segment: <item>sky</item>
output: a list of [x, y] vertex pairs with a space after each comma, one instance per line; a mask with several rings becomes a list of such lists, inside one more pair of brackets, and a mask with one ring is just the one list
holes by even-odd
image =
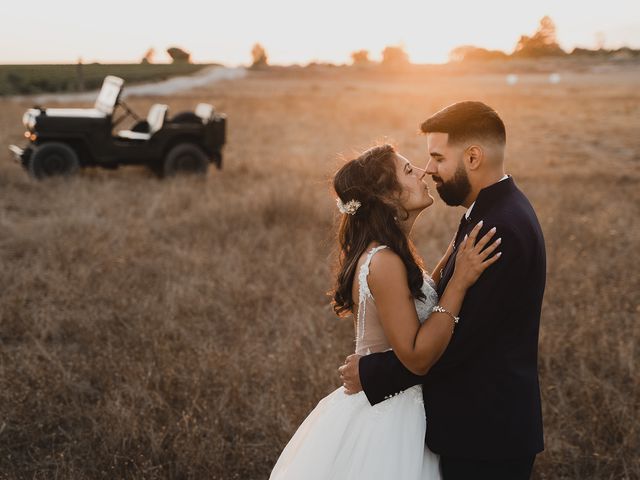
[[421, 0], [261, 0], [179, 0], [173, 3], [144, 0], [112, 0], [105, 2], [70, 0], [32, 0], [28, 2], [4, 0], [0, 6], [0, 63], [75, 63], [80, 57], [86, 63], [138, 62], [150, 46], [156, 49], [156, 62], [168, 61], [165, 51], [169, 46], [178, 46], [190, 51], [194, 62], [219, 62], [232, 66], [251, 63], [251, 47], [258, 41], [264, 46], [271, 64], [307, 63], [313, 61], [348, 63], [352, 52], [362, 49], [369, 50], [371, 59], [378, 60], [385, 45], [402, 45], [413, 63], [438, 63], [446, 61], [451, 48], [468, 44], [511, 52], [521, 34], [534, 34], [540, 19], [547, 14], [555, 21], [560, 45], [568, 51], [576, 46], [595, 48], [599, 37], [607, 49], [627, 45], [640, 49], [640, 1], [622, 0], [540, 0], [524, 2], [516, 0], [431, 1]]

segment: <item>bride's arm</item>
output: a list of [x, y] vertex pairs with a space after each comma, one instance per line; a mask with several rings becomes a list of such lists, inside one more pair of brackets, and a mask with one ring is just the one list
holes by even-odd
[[442, 270], [446, 264], [450, 256], [453, 251], [454, 246], [455, 234], [443, 256], [438, 263], [431, 274], [431, 277], [436, 284], [438, 284], [441, 278], [441, 274]]
[[487, 259], [500, 242], [495, 242], [483, 250], [494, 232], [492, 231], [475, 244], [475, 239], [480, 227], [476, 227], [467, 241], [462, 243], [458, 250], [456, 261], [456, 269], [438, 304], [450, 313], [433, 312], [421, 327], [418, 321], [415, 305], [408, 285], [406, 269], [400, 257], [391, 251], [381, 251], [372, 261], [369, 276], [369, 286], [375, 299], [379, 317], [385, 333], [398, 359], [414, 374], [425, 375], [444, 352], [451, 338], [454, 324], [451, 315], [457, 316], [467, 290], [487, 267], [497, 261], [499, 254]]
[[[376, 303], [378, 314], [386, 336], [394, 352], [405, 367], [416, 375], [424, 375], [443, 353], [447, 346], [452, 335], [453, 319], [445, 313], [433, 312], [421, 327], [419, 323], [413, 298], [408, 285], [406, 269], [401, 259], [391, 251], [378, 253], [371, 263], [368, 282]], [[447, 286], [438, 304], [457, 317], [467, 288], [451, 280]]]

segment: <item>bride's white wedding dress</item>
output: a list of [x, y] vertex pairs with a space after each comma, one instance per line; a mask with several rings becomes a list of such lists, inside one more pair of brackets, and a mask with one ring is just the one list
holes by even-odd
[[[437, 455], [428, 450], [425, 444], [426, 425], [421, 386], [417, 385], [374, 406], [370, 405], [364, 392], [348, 396], [342, 386], [323, 398], [300, 426], [283, 451], [270, 476], [270, 480], [322, 480], [373, 479], [432, 480], [440, 479]], [[387, 350], [391, 348], [385, 336], [377, 314], [375, 303], [367, 282], [370, 260], [376, 252], [387, 247], [383, 245], [371, 249], [359, 270], [359, 301], [356, 328], [356, 353], [362, 355]], [[433, 280], [425, 274], [422, 289], [426, 299], [415, 301], [419, 320], [424, 322], [438, 301]]]

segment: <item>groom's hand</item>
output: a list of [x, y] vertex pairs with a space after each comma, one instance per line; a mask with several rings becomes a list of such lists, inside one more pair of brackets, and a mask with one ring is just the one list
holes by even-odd
[[347, 357], [344, 365], [340, 366], [338, 369], [346, 393], [350, 395], [355, 394], [363, 390], [360, 382], [359, 369], [359, 363], [361, 356], [356, 354], [352, 354]]

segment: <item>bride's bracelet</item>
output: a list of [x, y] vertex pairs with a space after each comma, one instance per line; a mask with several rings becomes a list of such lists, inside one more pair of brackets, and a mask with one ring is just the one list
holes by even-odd
[[452, 333], [458, 323], [461, 317], [453, 315], [452, 313], [441, 306], [437, 305], [433, 307], [433, 311], [435, 312], [444, 313], [450, 316], [453, 320], [453, 322]]

